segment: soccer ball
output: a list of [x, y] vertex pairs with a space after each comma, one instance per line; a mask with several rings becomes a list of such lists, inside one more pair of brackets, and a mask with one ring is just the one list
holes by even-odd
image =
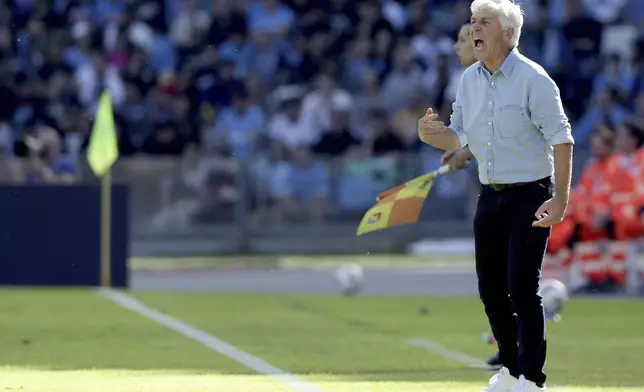
[[344, 264], [335, 270], [335, 277], [340, 286], [342, 295], [349, 296], [358, 294], [361, 290], [364, 282], [364, 273], [362, 267], [357, 264]]
[[546, 313], [559, 314], [563, 308], [568, 299], [568, 292], [564, 283], [556, 279], [546, 279], [541, 281], [539, 290], [539, 294], [542, 298], [543, 307]]

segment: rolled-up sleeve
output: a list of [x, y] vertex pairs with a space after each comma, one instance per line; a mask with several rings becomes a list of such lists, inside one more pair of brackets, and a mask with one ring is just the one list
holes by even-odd
[[536, 78], [531, 86], [529, 94], [529, 106], [532, 123], [540, 130], [550, 146], [561, 144], [574, 144], [570, 123], [564, 111], [559, 89], [554, 81], [546, 73], [541, 73]]
[[462, 148], [468, 144], [466, 136], [463, 127], [462, 105], [463, 99], [463, 85], [465, 76], [465, 72], [461, 77], [461, 79], [457, 91], [455, 100], [452, 105], [453, 110], [450, 119], [450, 123], [449, 127], [457, 136], [460, 142], [461, 148]]

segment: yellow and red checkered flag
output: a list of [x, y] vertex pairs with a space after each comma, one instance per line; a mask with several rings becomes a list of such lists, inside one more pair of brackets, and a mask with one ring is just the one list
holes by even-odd
[[449, 171], [449, 166], [443, 165], [439, 169], [415, 178], [404, 184], [390, 189], [378, 195], [376, 204], [367, 211], [358, 227], [356, 235], [359, 236], [363, 234], [387, 228], [416, 222], [419, 218], [423, 203], [433, 185], [434, 180], [436, 177]]

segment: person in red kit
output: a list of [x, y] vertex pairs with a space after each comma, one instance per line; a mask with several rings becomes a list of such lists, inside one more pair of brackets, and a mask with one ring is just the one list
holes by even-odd
[[597, 226], [602, 220], [597, 217], [602, 217], [605, 203], [604, 188], [606, 172], [614, 150], [615, 138], [613, 131], [605, 126], [601, 126], [591, 137], [591, 147], [592, 159], [586, 163], [577, 186], [571, 191], [568, 213], [563, 222], [553, 226], [543, 267], [543, 277], [567, 280], [565, 276], [575, 257], [580, 262], [582, 273], [594, 288], [600, 287], [607, 277], [606, 264], [600, 248], [600, 241], [607, 238], [607, 232], [604, 226]]
[[603, 204], [596, 213], [595, 227], [605, 227], [608, 238], [607, 249], [608, 253], [606, 273], [609, 283], [622, 288], [626, 283], [626, 270], [631, 242], [644, 234], [641, 213], [644, 202], [644, 153], [642, 149], [644, 142], [644, 126], [635, 120], [629, 119], [616, 130], [616, 147], [617, 151], [609, 160], [604, 181], [601, 187], [603, 200]]

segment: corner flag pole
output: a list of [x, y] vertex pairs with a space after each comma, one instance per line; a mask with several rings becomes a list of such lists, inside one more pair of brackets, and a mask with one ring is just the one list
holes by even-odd
[[101, 94], [90, 139], [87, 156], [90, 167], [96, 176], [101, 178], [100, 217], [100, 286], [105, 287], [110, 287], [112, 283], [111, 270], [111, 185], [111, 169], [118, 157], [118, 146], [111, 100], [109, 93], [105, 91]]
[[100, 218], [101, 222], [100, 235], [100, 282], [102, 287], [111, 287], [111, 200], [111, 170], [107, 170], [101, 178], [101, 209]]

